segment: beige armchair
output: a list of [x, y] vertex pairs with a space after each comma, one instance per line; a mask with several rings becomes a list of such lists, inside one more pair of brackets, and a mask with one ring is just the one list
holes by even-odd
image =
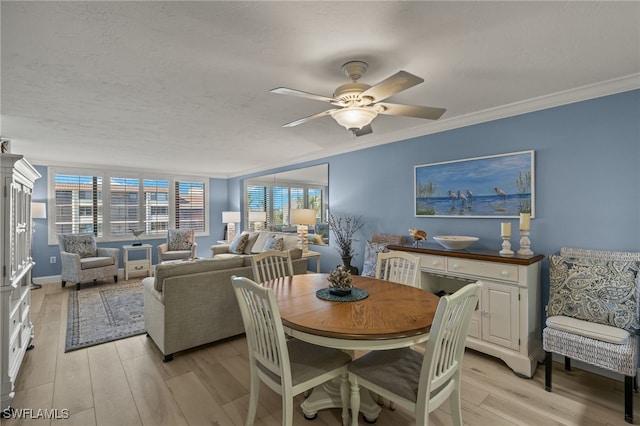
[[113, 276], [114, 282], [118, 282], [119, 248], [98, 248], [96, 242], [95, 236], [90, 233], [81, 233], [79, 234], [58, 234], [58, 240], [62, 265], [61, 278], [62, 287], [65, 287], [67, 281], [76, 283], [76, 290], [79, 290], [81, 283], [95, 281], [100, 278]]
[[190, 229], [182, 230], [178, 229], [168, 230], [167, 237], [167, 242], [162, 244], [157, 247], [158, 258], [158, 262], [173, 260], [192, 259], [197, 257], [197, 245], [194, 234], [194, 230]]

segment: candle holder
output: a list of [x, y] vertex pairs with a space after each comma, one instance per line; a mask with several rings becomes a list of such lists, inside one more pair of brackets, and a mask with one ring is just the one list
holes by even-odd
[[498, 251], [501, 256], [512, 256], [515, 254], [514, 253], [511, 249], [510, 236], [501, 236], [503, 240], [502, 245], [502, 250]]
[[528, 236], [530, 235], [530, 230], [520, 230], [521, 239], [520, 240], [520, 249], [516, 252], [520, 255], [529, 256], [534, 254], [530, 248], [531, 244], [531, 243]]

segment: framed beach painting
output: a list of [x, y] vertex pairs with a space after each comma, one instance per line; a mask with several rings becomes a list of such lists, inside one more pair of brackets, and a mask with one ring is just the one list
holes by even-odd
[[466, 217], [487, 218], [516, 218], [522, 212], [529, 212], [533, 218], [535, 213], [534, 180], [534, 151], [518, 152], [429, 164], [418, 165], [414, 167], [415, 217], [451, 217], [462, 218]]

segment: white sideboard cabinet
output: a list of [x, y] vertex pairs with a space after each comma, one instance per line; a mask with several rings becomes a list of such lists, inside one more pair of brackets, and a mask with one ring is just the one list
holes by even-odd
[[469, 282], [482, 281], [483, 287], [479, 302], [471, 322], [466, 343], [467, 347], [502, 359], [517, 375], [530, 378], [534, 375], [537, 364], [543, 360], [544, 354], [542, 349], [540, 325], [541, 300], [540, 293], [540, 266], [543, 255], [502, 257], [495, 251], [449, 251], [430, 244], [423, 244], [427, 247], [399, 246], [388, 246], [389, 250], [410, 251], [420, 257], [420, 288], [436, 293], [452, 293]]
[[0, 239], [2, 243], [1, 259], [0, 316], [0, 413], [4, 414], [10, 408], [14, 393], [15, 381], [25, 354], [33, 336], [33, 327], [30, 317], [30, 294], [31, 270], [34, 264], [31, 254], [32, 224], [31, 213], [31, 199], [35, 180], [42, 176], [20, 155], [2, 153], [0, 157], [2, 186], [2, 205], [0, 209]]

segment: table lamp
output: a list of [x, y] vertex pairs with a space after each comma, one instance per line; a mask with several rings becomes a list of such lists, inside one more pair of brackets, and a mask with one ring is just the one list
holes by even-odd
[[227, 225], [227, 231], [226, 240], [229, 242], [233, 241], [235, 234], [235, 223], [240, 222], [241, 218], [239, 211], [222, 211], [222, 222]]
[[[31, 215], [32, 219], [47, 219], [46, 208], [46, 203], [42, 202], [31, 202]], [[31, 279], [31, 289], [40, 289], [42, 285], [34, 283]], [[35, 223], [32, 227], [32, 232], [36, 233], [35, 232]]]
[[302, 249], [304, 253], [308, 251], [308, 225], [315, 225], [316, 221], [316, 211], [312, 209], [291, 209], [291, 224], [297, 225], [298, 247]]
[[262, 229], [263, 225], [266, 220], [266, 212], [262, 211], [250, 211], [248, 217], [249, 223], [253, 222], [254, 224], [254, 231], [259, 233]]

